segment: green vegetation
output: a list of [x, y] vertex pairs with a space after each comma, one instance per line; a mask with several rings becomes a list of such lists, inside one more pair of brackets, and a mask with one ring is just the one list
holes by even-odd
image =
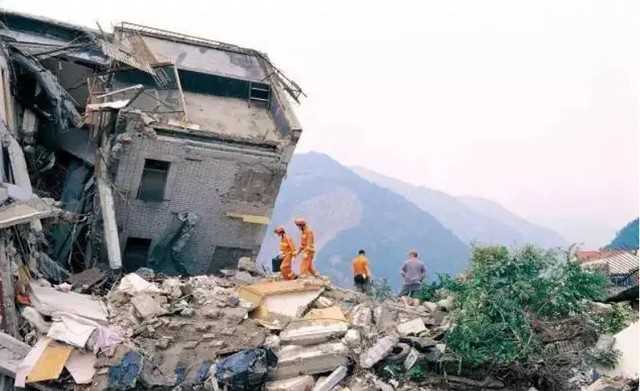
[[369, 288], [368, 295], [372, 297], [377, 300], [381, 301], [393, 296], [393, 292], [391, 286], [386, 278], [372, 280]]
[[612, 250], [635, 250], [639, 249], [639, 225], [640, 221], [637, 217], [636, 219], [630, 222], [617, 233], [616, 236], [609, 245], [606, 246], [607, 249]]
[[474, 249], [469, 272], [462, 281], [448, 280], [443, 285], [455, 295], [454, 325], [446, 336], [447, 347], [466, 365], [477, 366], [506, 366], [516, 361], [527, 362], [541, 352], [541, 342], [533, 326], [538, 320], [561, 319], [584, 312], [586, 300], [596, 300], [603, 297], [606, 281], [604, 275], [582, 270], [575, 262], [569, 262], [557, 252], [541, 250], [533, 247], [526, 247], [519, 250], [510, 250], [505, 247], [479, 247]]
[[628, 305], [621, 303], [617, 303], [612, 306], [612, 311], [594, 315], [593, 320], [595, 322], [597, 331], [601, 334], [615, 334], [624, 329], [637, 315]]

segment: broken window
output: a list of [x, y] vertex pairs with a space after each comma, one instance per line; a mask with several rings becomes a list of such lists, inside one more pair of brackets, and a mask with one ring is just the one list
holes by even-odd
[[226, 268], [235, 268], [238, 262], [241, 257], [249, 256], [253, 256], [253, 251], [250, 249], [230, 247], [218, 246], [215, 249], [209, 268], [209, 273], [213, 273]]
[[128, 272], [132, 272], [138, 269], [138, 268], [147, 266], [149, 250], [151, 243], [151, 239], [129, 237], [127, 240], [124, 255], [123, 268]]
[[170, 163], [165, 161], [146, 159], [144, 168], [138, 192], [137, 198], [144, 201], [150, 201], [159, 202], [164, 200], [165, 190]]

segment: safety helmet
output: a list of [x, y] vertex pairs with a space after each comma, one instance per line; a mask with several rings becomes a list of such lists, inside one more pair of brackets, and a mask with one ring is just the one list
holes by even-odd
[[302, 226], [306, 225], [306, 222], [304, 218], [296, 218], [294, 221], [294, 223], [298, 226]]
[[279, 234], [281, 234], [285, 233], [285, 229], [284, 226], [279, 226], [274, 229], [274, 233]]

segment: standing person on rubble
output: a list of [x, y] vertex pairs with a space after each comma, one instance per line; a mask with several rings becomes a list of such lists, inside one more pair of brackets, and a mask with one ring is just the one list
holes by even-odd
[[355, 257], [352, 262], [352, 266], [354, 278], [354, 285], [357, 291], [364, 293], [368, 292], [371, 276], [371, 271], [370, 271], [368, 258], [366, 256], [365, 250], [362, 249], [358, 251], [358, 256]]
[[407, 296], [411, 297], [420, 290], [421, 285], [426, 275], [426, 268], [423, 262], [419, 260], [417, 251], [412, 249], [409, 253], [409, 257], [402, 265], [400, 273], [403, 280], [403, 286], [399, 296]]
[[315, 253], [314, 240], [314, 234], [313, 232], [307, 223], [304, 218], [296, 218], [294, 222], [301, 232], [301, 243], [297, 253], [297, 255], [302, 254], [303, 256], [300, 268], [300, 276], [307, 276], [311, 275], [316, 276], [318, 275], [313, 265], [313, 261]]
[[296, 278], [295, 274], [293, 273], [292, 266], [293, 261], [296, 255], [296, 249], [293, 241], [291, 237], [286, 232], [284, 226], [279, 226], [273, 232], [280, 237], [280, 252], [279, 257], [281, 262], [280, 265], [280, 270], [282, 277], [286, 280], [291, 280]]

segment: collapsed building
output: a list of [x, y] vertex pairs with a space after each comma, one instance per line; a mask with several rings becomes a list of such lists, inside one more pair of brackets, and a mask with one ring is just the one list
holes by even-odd
[[2, 92], [0, 110], [3, 138], [3, 188], [6, 200], [28, 200], [34, 195], [60, 201], [60, 207], [81, 218], [60, 222], [46, 232], [48, 257], [68, 272], [77, 272], [104, 261], [113, 269], [135, 270], [146, 265], [168, 274], [196, 274], [216, 271], [236, 263], [239, 257], [257, 255], [285, 170], [302, 131], [289, 100], [301, 97], [302, 90], [273, 65], [265, 54], [238, 46], [130, 23], [121, 23], [110, 33], [2, 10], [0, 67]]

